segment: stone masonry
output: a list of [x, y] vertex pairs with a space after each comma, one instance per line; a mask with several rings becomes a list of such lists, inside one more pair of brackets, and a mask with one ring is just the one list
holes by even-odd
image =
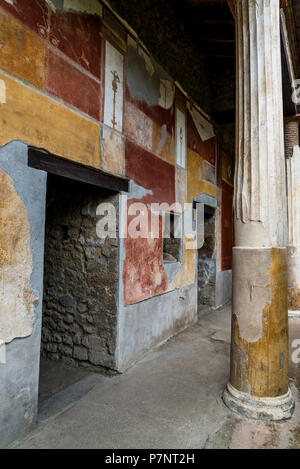
[[49, 176], [48, 182], [45, 254], [42, 342], [42, 356], [54, 360], [61, 360], [71, 366], [80, 366], [104, 370], [102, 368], [115, 369], [118, 280], [118, 240], [109, 238], [102, 240], [97, 237], [96, 224], [99, 219], [96, 215], [96, 208], [100, 202], [112, 202], [117, 209], [118, 196], [93, 187]]

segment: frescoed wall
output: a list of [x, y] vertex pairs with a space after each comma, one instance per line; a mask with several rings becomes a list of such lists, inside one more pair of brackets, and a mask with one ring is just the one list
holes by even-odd
[[[152, 204], [179, 203], [192, 227], [193, 211], [191, 204], [201, 196], [215, 200], [222, 191], [222, 223], [219, 230], [222, 235], [222, 270], [231, 270], [231, 216], [230, 212], [233, 167], [230, 171], [223, 158], [223, 182], [219, 183], [217, 176], [217, 141], [211, 119], [202, 109], [201, 102], [195, 103], [177, 81], [161, 65], [157, 63], [133, 30], [108, 5], [107, 1], [87, 0], [0, 0], [0, 147], [10, 148], [11, 142], [21, 141], [24, 146], [23, 165], [28, 145], [44, 149], [55, 155], [131, 180], [126, 205], [119, 204], [120, 222], [127, 219], [125, 229], [129, 228], [134, 216], [127, 214], [138, 203], [146, 203], [147, 218], [153, 216]], [[123, 371], [140, 358], [149, 349], [161, 343], [197, 320], [197, 250], [194, 241], [194, 229], [185, 232], [176, 260], [166, 262], [162, 230], [165, 208], [154, 214], [160, 224], [159, 237], [127, 238], [118, 240], [119, 271], [118, 312], [116, 339], [116, 355], [113, 361], [115, 370]], [[194, 64], [200, 75], [190, 78], [195, 87], [201, 77], [201, 90], [206, 90], [203, 61]], [[28, 401], [33, 403], [33, 415], [36, 410], [37, 379]], [[203, 108], [209, 111], [209, 92], [203, 101]], [[178, 75], [187, 84], [186, 70]]]

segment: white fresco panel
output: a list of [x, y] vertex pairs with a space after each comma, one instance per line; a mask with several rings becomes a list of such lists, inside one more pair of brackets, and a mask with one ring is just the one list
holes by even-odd
[[183, 168], [185, 168], [186, 164], [186, 116], [184, 112], [183, 112], [178, 108], [176, 108], [176, 159], [177, 165]]
[[117, 130], [122, 133], [123, 121], [123, 70], [124, 58], [122, 54], [108, 42], [106, 42], [106, 53], [105, 76], [105, 93], [104, 116], [104, 124]]

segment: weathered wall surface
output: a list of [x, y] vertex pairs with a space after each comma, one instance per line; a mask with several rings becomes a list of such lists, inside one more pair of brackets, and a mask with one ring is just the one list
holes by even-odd
[[[120, 212], [120, 220], [125, 219], [125, 211], [135, 202], [146, 202], [149, 218], [151, 213], [150, 203], [191, 202], [203, 193], [216, 199], [221, 188], [216, 174], [216, 139], [213, 126], [204, 110], [209, 113], [210, 97], [202, 58], [198, 56], [183, 29], [171, 16], [166, 4], [160, 0], [154, 2], [111, 2], [128, 23], [128, 25], [100, 1], [91, 2], [81, 0], [0, 0], [0, 146], [17, 139], [37, 147], [41, 147], [59, 156], [132, 179], [127, 208]], [[88, 364], [125, 368], [150, 347], [159, 343], [196, 320], [197, 250], [187, 248], [193, 244], [190, 232], [181, 242], [181, 258], [171, 265], [163, 263], [162, 232], [157, 239], [126, 239], [119, 244], [119, 320], [116, 326], [115, 318], [109, 316], [108, 310], [114, 310], [113, 302], [104, 306], [107, 309], [103, 317], [101, 310], [96, 319], [90, 311], [96, 311], [95, 304], [89, 306], [79, 321], [77, 314], [71, 313], [83, 308], [79, 297], [84, 285], [99, 281], [99, 291], [107, 286], [104, 264], [94, 266], [93, 259], [88, 259], [89, 241], [86, 240], [72, 269], [78, 271], [71, 294], [58, 295], [64, 304], [48, 307], [55, 312], [62, 330], [51, 331], [51, 340], [46, 338], [51, 320], [45, 329], [45, 351], [62, 357], [63, 347], [69, 359]], [[100, 318], [110, 323], [107, 334], [99, 346], [103, 355], [101, 359], [91, 359], [85, 336], [99, 336]], [[223, 247], [224, 258], [223, 269], [230, 269], [229, 254], [231, 248], [227, 216], [232, 218], [225, 198], [223, 224], [227, 224], [222, 237], [227, 240]], [[47, 284], [46, 303], [53, 303], [53, 285]], [[106, 246], [93, 245], [103, 263]], [[69, 326], [63, 319], [68, 319], [74, 330], [71, 339], [66, 330]], [[72, 288], [65, 273], [62, 287]], [[227, 164], [223, 179], [230, 184]], [[60, 240], [58, 230], [51, 241], [54, 244]], [[96, 300], [96, 293], [89, 289], [87, 294]], [[135, 330], [137, 335], [129, 341], [129, 332]], [[217, 248], [217, 261], [221, 265], [221, 253]], [[52, 332], [58, 333], [57, 342], [52, 341]], [[75, 237], [77, 226], [70, 228]], [[159, 25], [153, 35], [153, 23]], [[108, 259], [107, 270], [113, 269]], [[71, 252], [72, 237], [68, 238]], [[80, 340], [75, 338], [81, 330]], [[29, 220], [27, 228], [33, 229]], [[115, 263], [115, 253], [110, 260]], [[147, 318], [152, 318], [152, 327]], [[114, 357], [114, 349], [117, 348], [117, 355]]]
[[[146, 202], [148, 217], [152, 214], [151, 203], [190, 203], [202, 194], [216, 198], [222, 189], [216, 174], [216, 139], [213, 126], [206, 112], [210, 112], [210, 95], [203, 59], [199, 56], [163, 0], [112, 2], [128, 24], [99, 0], [0, 0], [0, 142], [1, 212], [8, 220], [4, 233], [9, 233], [10, 224], [27, 263], [16, 284], [13, 280], [16, 271], [7, 269], [14, 261], [18, 274], [23, 261], [17, 257], [9, 259], [5, 254], [6, 237], [0, 245], [1, 268], [6, 268], [6, 288], [12, 286], [25, 293], [15, 306], [6, 302], [10, 294], [6, 289], [4, 302], [18, 313], [8, 318], [7, 307], [2, 329], [7, 328], [7, 365], [0, 365], [0, 440], [4, 445], [32, 426], [36, 412], [41, 315], [46, 175], [28, 168], [26, 161], [27, 144], [43, 148], [56, 155], [130, 179], [131, 187], [127, 205], [120, 210], [120, 221], [124, 222], [127, 209], [137, 202]], [[157, 239], [127, 238], [117, 245], [112, 241], [102, 242], [94, 237], [95, 217], [82, 206], [83, 194], [77, 194], [70, 200], [71, 189], [68, 196], [61, 192], [61, 210], [52, 213], [52, 226], [47, 236], [43, 353], [84, 366], [104, 366], [122, 371], [136, 361], [148, 350], [194, 322], [197, 317], [197, 252], [190, 232], [181, 240], [180, 257], [175, 263], [164, 263], [162, 229]], [[230, 235], [224, 230], [224, 269], [229, 269]], [[223, 222], [228, 223], [230, 201], [225, 201]], [[18, 323], [18, 330], [11, 320], [18, 317], [25, 306], [27, 312]], [[222, 179], [230, 185], [228, 169], [228, 162]], [[216, 249], [216, 263], [221, 265], [222, 252]], [[67, 201], [72, 210], [72, 221], [67, 212]], [[163, 210], [157, 216], [162, 227]], [[191, 220], [193, 211], [189, 208], [187, 214]], [[22, 216], [16, 221], [15, 210]], [[129, 216], [124, 228], [133, 220]], [[11, 214], [7, 207], [15, 208]], [[93, 203], [99, 199], [93, 195]]]
[[101, 239], [97, 236], [96, 229], [97, 221], [101, 218], [96, 216], [97, 206], [101, 203], [112, 203], [118, 215], [118, 196], [92, 187], [66, 180], [62, 178], [49, 177], [47, 187], [47, 206], [45, 252], [44, 298], [42, 332], [42, 355], [53, 360], [61, 360], [72, 366], [116, 368], [115, 358], [118, 292], [118, 240], [111, 238]]
[[119, 312], [119, 341], [117, 358], [118, 362], [118, 370], [124, 371], [140, 359], [150, 350], [154, 347], [160, 345], [171, 337], [197, 321], [197, 287], [194, 283], [193, 285], [179, 289], [173, 291], [164, 295], [155, 297], [148, 300], [125, 307], [121, 305]]
[[[0, 447], [6, 447], [10, 442], [19, 437], [35, 425], [37, 410], [38, 386], [43, 286], [44, 217], [45, 213], [46, 173], [28, 168], [27, 163], [27, 145], [20, 142], [13, 142], [0, 149], [0, 167], [2, 184], [0, 189], [1, 199], [1, 277], [3, 281], [13, 267], [15, 274], [14, 280], [11, 276], [9, 282], [1, 282], [1, 302], [5, 297], [10, 310], [1, 308], [1, 338], [4, 343], [6, 359], [0, 366]], [[16, 203], [17, 213], [13, 212], [9, 213], [9, 209], [14, 207], [12, 201]], [[9, 232], [8, 243], [3, 243], [3, 236]], [[10, 250], [12, 242], [16, 242], [15, 249]], [[23, 228], [20, 227], [20, 221], [24, 222]], [[8, 255], [3, 257], [5, 250]], [[23, 269], [24, 275], [20, 274]]]
[[[170, 21], [170, 11], [159, 0], [149, 7], [149, 13], [160, 19], [163, 25], [159, 35], [153, 35], [152, 27], [143, 27], [142, 38], [154, 54], [159, 63], [148, 52], [131, 29], [100, 2], [75, 1], [47, 2], [43, 0], [15, 0], [11, 2], [0, 0], [0, 21], [8, 41], [0, 40], [0, 80], [3, 97], [0, 116], [0, 145], [17, 138], [38, 147], [42, 147], [58, 155], [120, 175], [125, 175], [151, 193], [152, 197], [148, 202], [191, 202], [198, 194], [205, 193], [216, 197], [215, 152], [215, 139], [212, 125], [175, 84], [176, 78], [195, 101], [208, 110], [209, 106], [204, 64], [184, 35], [184, 31], [176, 26], [176, 21]], [[118, 2], [118, 7], [125, 19], [139, 34], [138, 17], [143, 17], [143, 21], [150, 20], [139, 2]], [[159, 294], [168, 291], [174, 284], [177, 288], [186, 285], [182, 275], [182, 282], [165, 283], [157, 290]], [[128, 249], [132, 254], [132, 263], [138, 254], [140, 241], [136, 240]], [[186, 61], [178, 66], [178, 54]], [[166, 44], [165, 37], [174, 38]], [[150, 286], [149, 291], [157, 291]], [[191, 76], [196, 78], [194, 85]], [[183, 261], [189, 256], [183, 255]]]

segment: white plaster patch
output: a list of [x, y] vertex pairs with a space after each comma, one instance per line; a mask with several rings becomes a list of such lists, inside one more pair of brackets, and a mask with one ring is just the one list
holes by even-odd
[[185, 168], [186, 164], [186, 116], [184, 112], [183, 112], [178, 108], [176, 108], [176, 159], [177, 165], [183, 168]]
[[198, 112], [196, 108], [189, 103], [188, 104], [188, 109], [191, 115], [197, 130], [203, 142], [210, 139], [214, 137], [215, 135], [212, 124], [206, 119], [202, 116], [200, 112]]
[[1, 79], [0, 82], [0, 104], [5, 104], [6, 102], [6, 85], [5, 81]]
[[162, 79], [160, 81], [160, 94], [159, 105], [164, 108], [166, 109], [170, 109], [173, 105], [175, 96], [175, 85], [170, 80]]
[[63, 3], [64, 10], [70, 10], [78, 12], [93, 14], [95, 14], [101, 17], [103, 12], [103, 8], [102, 4], [97, 1], [93, 0], [64, 0], [64, 5]]
[[125, 126], [124, 132], [126, 135], [148, 150], [152, 151], [153, 131], [152, 120], [141, 111], [137, 107], [130, 103], [127, 103], [126, 108], [126, 114], [124, 128]]
[[0, 364], [5, 364], [6, 362], [6, 348], [5, 344], [1, 344], [3, 345], [0, 345]]
[[123, 74], [124, 58], [122, 54], [108, 42], [106, 42], [106, 53], [105, 76], [105, 94], [104, 117], [104, 123], [108, 126], [122, 132], [123, 124]]

